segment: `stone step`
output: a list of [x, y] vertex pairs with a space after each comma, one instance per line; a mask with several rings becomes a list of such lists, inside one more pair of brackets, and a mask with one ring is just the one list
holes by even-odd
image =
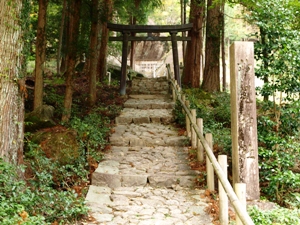
[[129, 96], [130, 100], [129, 98], [124, 104], [125, 109], [126, 108], [144, 109], [174, 109], [175, 105], [175, 104], [172, 100], [165, 97], [160, 96], [156, 95], [150, 95], [144, 96], [146, 95], [142, 95], [140, 96], [137, 95], [133, 96]]
[[121, 113], [115, 120], [116, 124], [129, 124], [133, 123], [137, 124], [148, 123], [156, 123], [169, 124], [173, 122], [173, 120], [174, 122], [172, 109], [140, 109], [124, 108]]
[[174, 103], [170, 100], [169, 89], [169, 82], [164, 78], [136, 78], [132, 80], [131, 94], [126, 102], [120, 116], [115, 119], [116, 124], [109, 139], [112, 148], [105, 152], [103, 159], [98, 165], [91, 178], [91, 184], [86, 197], [86, 202], [90, 209], [89, 213], [93, 220], [82, 224], [87, 225], [97, 224], [110, 225], [125, 224], [146, 225], [155, 224], [182, 225], [186, 224], [195, 225], [201, 224], [206, 225], [212, 225], [210, 216], [204, 211], [209, 202], [205, 199], [203, 190], [197, 190], [194, 186], [198, 171], [191, 170], [189, 163], [188, 145], [190, 141], [186, 136], [179, 136], [178, 128], [172, 127]]
[[184, 146], [190, 143], [186, 136], [178, 136], [178, 130], [170, 125], [156, 124], [158, 123], [135, 124], [131, 124], [118, 124], [114, 129], [114, 133], [110, 136], [109, 140], [111, 145], [120, 146], [180, 146]]
[[147, 187], [121, 187], [113, 189], [106, 187], [99, 187], [91, 185], [86, 198], [86, 202], [90, 209], [90, 214], [95, 220], [84, 224], [94, 225], [98, 224], [109, 225], [134, 224], [139, 225], [153, 225], [157, 224], [172, 225], [182, 225], [186, 224], [193, 225], [213, 225], [212, 220], [206, 212], [206, 209], [209, 205], [209, 201], [204, 197], [204, 191], [196, 189], [192, 190], [188, 188], [177, 188], [171, 189]]
[[98, 186], [107, 186], [111, 188], [139, 186], [144, 186], [149, 185], [155, 187], [163, 187], [170, 188], [176, 185], [183, 187], [192, 187], [195, 181], [196, 171], [190, 169], [188, 162], [188, 150], [184, 147], [165, 147], [161, 146], [153, 147], [124, 147], [112, 146], [110, 152], [105, 155], [105, 159], [99, 163], [98, 167], [92, 176], [92, 184]]
[[131, 91], [132, 94], [153, 94], [158, 95], [156, 94], [166, 95], [170, 92], [169, 89], [169, 83], [165, 77], [160, 77], [162, 78], [135, 78], [132, 80]]

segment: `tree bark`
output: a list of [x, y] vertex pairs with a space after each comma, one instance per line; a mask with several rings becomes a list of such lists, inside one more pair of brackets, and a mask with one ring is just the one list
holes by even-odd
[[221, 3], [221, 48], [222, 66], [222, 78], [223, 76], [222, 83], [222, 91], [225, 92], [226, 90], [226, 68], [225, 51], [225, 0], [222, 0]]
[[220, 56], [220, 45], [221, 25], [220, 27], [221, 21], [221, 16], [220, 7], [219, 3], [212, 0], [208, 0], [207, 9], [206, 37], [205, 60], [205, 67], [203, 76], [203, 80], [202, 87], [205, 91], [212, 92], [220, 91], [220, 62], [219, 64]]
[[62, 15], [60, 28], [59, 37], [58, 47], [57, 54], [57, 75], [60, 75], [61, 71], [61, 56], [62, 46], [63, 36], [65, 21], [66, 14], [67, 0], [63, 0], [63, 4]]
[[[185, 0], [180, 0], [181, 14], [181, 24], [186, 24], [186, 4], [187, 4]], [[182, 54], [183, 58], [185, 57], [186, 47], [186, 42], [184, 41], [182, 41]], [[182, 37], [186, 37], [186, 32], [182, 32]]]
[[107, 22], [111, 20], [112, 18], [113, 1], [111, 0], [105, 0], [104, 3], [104, 18], [102, 22], [102, 27], [101, 31], [102, 31], [101, 37], [101, 41], [99, 53], [98, 64], [97, 66], [99, 74], [99, 79], [101, 83], [103, 81], [107, 71], [107, 51], [108, 47], [109, 31], [107, 28]]
[[23, 163], [23, 150], [24, 128], [24, 94], [26, 94], [25, 82], [22, 78], [22, 53], [23, 43], [19, 17], [22, 9], [22, 0], [15, 0], [14, 4], [10, 4], [5, 0], [0, 0], [0, 32], [1, 36], [0, 47], [0, 121], [0, 158], [2, 158], [6, 161], [16, 165]]
[[77, 52], [77, 43], [79, 30], [80, 14], [81, 0], [72, 0], [69, 6], [68, 16], [69, 22], [67, 42], [67, 49], [66, 62], [67, 66], [66, 75], [65, 74], [66, 78], [65, 84], [66, 82], [66, 87], [64, 103], [64, 111], [62, 117], [62, 121], [66, 123], [69, 119], [71, 115], [72, 100], [73, 90], [73, 78], [75, 75], [76, 58]]
[[182, 81], [184, 85], [189, 86], [195, 88], [199, 88], [200, 86], [201, 63], [201, 59], [203, 47], [203, 38], [202, 34], [203, 24], [204, 19], [203, 18], [205, 5], [205, 1], [201, 0], [192, 0], [191, 3], [190, 19], [190, 23], [193, 23], [193, 29], [188, 33], [191, 37], [191, 41], [187, 45], [186, 53], [184, 62], [183, 79]]
[[35, 71], [35, 78], [34, 99], [34, 109], [36, 109], [41, 106], [43, 105], [43, 78], [44, 66], [46, 55], [46, 18], [47, 12], [48, 0], [39, 0], [38, 22], [37, 30], [36, 47]]
[[89, 103], [92, 107], [95, 103], [97, 98], [96, 93], [97, 73], [97, 69], [98, 53], [99, 49], [98, 44], [98, 40], [100, 31], [99, 12], [99, 4], [98, 0], [93, 0], [92, 3], [92, 21], [91, 25], [90, 46], [90, 52], [89, 56], [90, 60], [89, 61], [90, 65], [89, 68]]
[[[135, 48], [136, 44], [135, 41], [131, 41], [131, 44], [130, 49], [131, 47], [130, 54], [130, 66], [132, 70], [135, 70]], [[130, 20], [130, 24], [135, 25], [137, 24], [137, 18], [134, 14], [134, 16], [131, 15]], [[138, 9], [141, 3], [141, 0], [134, 0], [134, 4], [136, 9]], [[136, 33], [132, 32], [134, 33], [131, 33], [131, 36], [136, 36]]]

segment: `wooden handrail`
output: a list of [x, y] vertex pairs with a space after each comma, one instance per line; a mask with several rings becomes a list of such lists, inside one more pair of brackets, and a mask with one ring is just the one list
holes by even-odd
[[190, 123], [196, 134], [202, 144], [211, 163], [226, 193], [237, 214], [244, 225], [254, 225], [254, 223], [249, 215], [239, 200], [226, 176], [213, 153], [213, 152], [203, 135], [198, 126], [193, 122], [193, 118], [191, 113], [189, 109], [186, 107], [185, 103], [181, 100], [179, 91], [178, 90], [174, 80], [170, 79], [172, 86], [178, 101], [180, 102], [184, 110], [190, 121]]

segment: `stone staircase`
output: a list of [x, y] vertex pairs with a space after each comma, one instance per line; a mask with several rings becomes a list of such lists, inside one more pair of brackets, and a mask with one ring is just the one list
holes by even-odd
[[124, 104], [124, 108], [120, 116], [116, 118], [116, 125], [110, 138], [111, 150], [104, 155], [104, 160], [99, 163], [98, 167], [92, 176], [92, 184], [87, 195], [86, 200], [94, 220], [85, 224], [133, 224], [137, 225], [148, 224], [167, 224], [211, 224], [211, 218], [204, 212], [207, 205], [205, 198], [201, 197], [203, 190], [194, 189], [196, 172], [190, 169], [188, 158], [188, 140], [183, 136], [179, 136], [177, 130], [173, 125], [173, 118], [172, 111], [175, 103], [170, 100], [168, 82], [165, 78], [151, 79], [139, 78], [132, 81], [132, 93]]

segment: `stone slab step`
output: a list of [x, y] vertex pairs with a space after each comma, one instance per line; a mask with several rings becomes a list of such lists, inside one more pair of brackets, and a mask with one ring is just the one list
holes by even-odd
[[184, 187], [190, 187], [194, 185], [195, 176], [197, 172], [193, 170], [191, 170], [189, 166], [187, 148], [179, 147], [165, 147], [161, 146], [155, 147], [123, 147], [113, 146], [109, 153], [107, 153], [104, 160], [99, 163], [98, 167], [92, 176], [92, 185], [107, 186], [111, 188], [134, 186], [144, 186], [149, 185], [155, 187], [165, 187], [169, 188], [174, 185], [178, 185]]
[[171, 94], [170, 96], [166, 95], [155, 95], [139, 94], [130, 94], [129, 97], [129, 99], [138, 99], [151, 100], [155, 99], [164, 100], [170, 101], [171, 97]]
[[120, 187], [113, 190], [107, 187], [98, 187], [91, 185], [86, 198], [86, 202], [90, 209], [90, 214], [95, 220], [84, 223], [84, 225], [88, 224], [92, 225], [96, 224], [113, 225], [127, 224], [146, 225], [153, 225], [157, 224], [170, 225], [200, 225], [212, 225], [212, 220], [205, 210], [209, 205], [209, 201], [204, 197], [204, 191], [196, 189], [192, 190], [188, 188], [177, 188], [171, 189], [147, 187]]
[[171, 175], [161, 174], [149, 176], [145, 175], [129, 175], [131, 174], [118, 175], [99, 173], [95, 175], [97, 176], [93, 176], [93, 185], [97, 186], [114, 188], [125, 187], [137, 187], [139, 186], [144, 187], [148, 185], [152, 187], [156, 187], [171, 188], [175, 187], [177, 185], [181, 187], [193, 188], [195, 181], [195, 176], [189, 176]]
[[132, 80], [131, 93], [134, 94], [156, 94], [167, 95], [169, 92], [169, 83], [165, 77], [161, 77], [163, 78], [135, 78]]
[[122, 146], [185, 146], [190, 142], [186, 136], [178, 136], [178, 130], [170, 125], [166, 125], [155, 123], [146, 123], [144, 124], [118, 124], [114, 129], [114, 133], [110, 136], [109, 140], [111, 145]]
[[162, 99], [153, 99], [131, 98], [133, 99], [129, 99], [124, 103], [124, 107], [127, 108], [144, 109], [174, 109], [175, 105], [176, 104], [172, 101], [167, 99], [160, 98]]
[[129, 124], [133, 123], [137, 124], [146, 123], [156, 123], [169, 124], [173, 122], [174, 121], [172, 111], [172, 109], [147, 109], [149, 110], [138, 109], [124, 108], [121, 113], [115, 120], [116, 124]]

